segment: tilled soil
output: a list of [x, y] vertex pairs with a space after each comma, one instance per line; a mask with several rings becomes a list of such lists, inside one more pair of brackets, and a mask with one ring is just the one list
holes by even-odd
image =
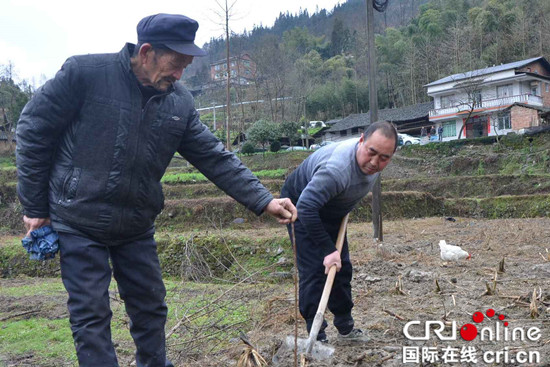
[[[470, 366], [545, 366], [550, 365], [550, 259], [546, 249], [550, 250], [550, 219], [478, 220], [457, 217], [455, 222], [441, 218], [386, 222], [384, 243], [376, 244], [371, 240], [371, 230], [368, 224], [352, 224], [349, 231], [352, 250], [352, 261], [355, 265], [353, 285], [356, 325], [366, 331], [372, 340], [362, 345], [338, 345], [335, 328], [329, 326], [327, 333], [335, 348], [334, 357], [328, 361], [311, 361], [308, 366], [436, 366], [441, 365]], [[283, 335], [293, 335], [293, 325], [283, 322], [252, 334], [265, 354], [269, 355], [283, 339]], [[450, 338], [453, 322], [456, 326], [456, 340], [441, 340], [432, 332], [427, 340], [408, 340], [404, 334], [404, 326], [411, 321], [419, 321], [421, 325], [411, 325], [408, 330], [412, 337], [423, 337], [425, 321], [440, 321], [445, 327], [443, 335]], [[460, 246], [472, 254], [472, 260], [446, 264], [440, 260], [438, 242], [444, 238], [447, 243]], [[460, 331], [465, 324], [473, 324], [480, 333], [473, 341], [462, 339]], [[278, 317], [282, 320], [291, 318], [292, 303], [278, 307]], [[523, 341], [511, 339], [514, 332], [518, 340], [522, 331], [527, 332], [532, 327], [535, 334], [532, 341], [525, 335]], [[294, 366], [294, 354], [287, 351], [283, 366]], [[477, 323], [472, 320], [475, 312], [483, 313], [483, 321]], [[274, 334], [282, 336], [265, 346], [265, 339]], [[504, 272], [498, 272], [499, 264], [504, 258]], [[432, 358], [422, 358], [422, 350], [431, 354]], [[300, 337], [307, 337], [301, 322]], [[496, 312], [493, 317], [486, 316], [490, 308]], [[529, 358], [530, 352], [533, 363], [519, 363]], [[537, 315], [531, 316], [531, 310], [536, 310]], [[418, 361], [413, 357], [418, 349]], [[480, 334], [484, 328], [484, 341]], [[534, 290], [537, 295], [532, 303]], [[494, 338], [489, 340], [491, 330]], [[497, 318], [503, 314], [503, 321]], [[407, 354], [403, 357], [404, 348]]]

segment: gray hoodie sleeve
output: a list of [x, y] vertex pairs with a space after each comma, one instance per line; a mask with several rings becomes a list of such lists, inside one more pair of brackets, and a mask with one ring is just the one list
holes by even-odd
[[273, 198], [271, 194], [242, 162], [233, 153], [226, 150], [220, 140], [215, 137], [205, 125], [200, 122], [198, 112], [194, 110], [188, 125], [186, 133], [177, 151], [210, 180], [225, 192], [257, 215], [261, 214], [263, 210]]
[[320, 248], [323, 252], [325, 256], [337, 250], [335, 244], [332, 240], [324, 227], [319, 214], [320, 209], [331, 199], [344, 191], [346, 184], [343, 180], [349, 175], [343, 175], [337, 176], [331, 173], [327, 167], [321, 167], [314, 175], [301, 194], [296, 206], [298, 211], [299, 219], [303, 224], [309, 236]]

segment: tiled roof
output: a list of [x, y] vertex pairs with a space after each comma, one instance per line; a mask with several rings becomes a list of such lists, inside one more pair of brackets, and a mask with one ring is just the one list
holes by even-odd
[[[379, 110], [378, 116], [380, 120], [384, 120], [399, 124], [399, 123], [424, 118], [428, 119], [429, 111], [433, 109], [433, 101], [428, 102], [401, 108]], [[365, 113], [361, 114], [352, 114], [333, 125], [327, 132], [336, 132], [357, 127], [362, 128], [370, 125], [370, 117], [369, 113]]]
[[425, 85], [427, 87], [446, 83], [480, 76], [494, 73], [507, 70], [513, 69], [520, 68], [533, 62], [545, 58], [541, 57], [533, 58], [494, 66], [467, 72], [455, 74], [438, 80]]

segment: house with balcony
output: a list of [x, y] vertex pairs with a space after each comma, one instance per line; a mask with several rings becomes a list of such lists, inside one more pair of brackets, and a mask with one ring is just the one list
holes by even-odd
[[[231, 82], [240, 85], [248, 85], [252, 83], [256, 75], [256, 65], [252, 60], [248, 54], [242, 54], [242, 55], [230, 57], [229, 61], [229, 65], [231, 78]], [[224, 82], [227, 78], [227, 59], [223, 59], [215, 62], [210, 65], [210, 73], [211, 81], [215, 83], [218, 82]]]
[[505, 135], [510, 132], [521, 133], [527, 129], [541, 125], [550, 110], [550, 64], [543, 56], [448, 76], [425, 85], [428, 95], [433, 98], [434, 107], [429, 113], [429, 123], [437, 128], [443, 126], [443, 140], [451, 140], [461, 138], [471, 138], [494, 135]]

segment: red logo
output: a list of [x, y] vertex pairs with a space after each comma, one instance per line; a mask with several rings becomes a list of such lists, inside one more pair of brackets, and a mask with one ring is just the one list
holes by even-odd
[[[477, 327], [473, 324], [469, 323], [464, 325], [460, 328], [460, 334], [462, 338], [467, 341], [473, 340], [477, 337], [478, 333]], [[486, 318], [482, 312], [477, 311], [473, 313], [472, 318], [473, 322], [477, 324], [481, 323]], [[485, 314], [489, 318], [495, 317], [495, 311], [492, 309], [488, 309]], [[502, 321], [505, 319], [505, 315], [501, 314], [497, 316], [499, 320]], [[504, 326], [506, 327], [508, 326], [508, 322], [504, 322]]]

